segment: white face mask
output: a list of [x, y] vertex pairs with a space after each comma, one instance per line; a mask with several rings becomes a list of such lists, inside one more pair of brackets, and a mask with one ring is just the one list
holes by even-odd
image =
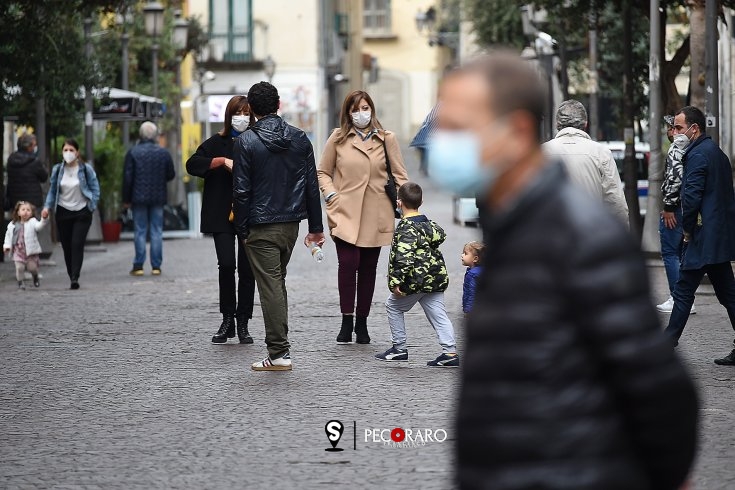
[[690, 126], [685, 132], [675, 135], [673, 139], [673, 144], [677, 146], [677, 147], [681, 149], [685, 149], [690, 143], [690, 138], [686, 134], [692, 126]]
[[66, 163], [70, 163], [74, 162], [77, 158], [77, 155], [75, 151], [71, 150], [65, 150], [67, 151], [63, 151], [63, 158]]
[[352, 112], [351, 115], [354, 126], [360, 129], [366, 128], [369, 124], [371, 120], [371, 111], [370, 110], [366, 111], [362, 111]]
[[233, 115], [231, 123], [234, 130], [240, 132], [244, 132], [247, 128], [249, 124], [250, 118], [248, 115]]

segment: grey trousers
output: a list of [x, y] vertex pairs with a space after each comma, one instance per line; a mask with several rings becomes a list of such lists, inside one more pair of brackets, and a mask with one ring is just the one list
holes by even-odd
[[420, 293], [404, 296], [399, 296], [391, 293], [386, 302], [386, 309], [393, 343], [396, 348], [405, 349], [407, 337], [404, 316], [417, 302], [421, 305], [427, 318], [434, 329], [444, 353], [456, 353], [456, 345], [453, 326], [447, 315], [444, 303], [444, 292]]
[[256, 225], [252, 226], [245, 247], [246, 251], [258, 288], [265, 327], [265, 339], [269, 355], [273, 359], [290, 350], [290, 344], [288, 338], [288, 302], [285, 281], [288, 263], [298, 234], [299, 222], [282, 223]]

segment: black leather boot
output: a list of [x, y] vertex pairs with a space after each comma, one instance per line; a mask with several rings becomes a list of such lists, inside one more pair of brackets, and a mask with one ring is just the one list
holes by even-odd
[[233, 338], [235, 335], [235, 319], [234, 315], [230, 314], [223, 314], [223, 320], [218, 331], [212, 338], [212, 343], [226, 343], [228, 338]]
[[236, 315], [237, 323], [237, 334], [240, 344], [253, 344], [253, 340], [248, 331], [248, 319], [247, 315], [241, 315]]
[[348, 344], [352, 343], [352, 337], [354, 317], [353, 315], [347, 315], [343, 314], [341, 328], [336, 340], [337, 344]]
[[370, 337], [368, 333], [367, 324], [367, 317], [357, 315], [355, 324], [356, 342], [359, 344], [370, 344]]

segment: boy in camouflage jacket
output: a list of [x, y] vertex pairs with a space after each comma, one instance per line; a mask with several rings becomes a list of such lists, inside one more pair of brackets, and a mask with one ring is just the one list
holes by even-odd
[[444, 304], [444, 291], [448, 288], [449, 279], [444, 259], [439, 247], [445, 240], [446, 234], [440, 226], [419, 213], [418, 209], [422, 203], [422, 189], [417, 183], [407, 182], [398, 189], [398, 205], [402, 211], [402, 218], [396, 228], [391, 247], [389, 259], [388, 284], [391, 293], [386, 302], [386, 306], [393, 346], [384, 352], [374, 355], [377, 359], [385, 361], [408, 361], [408, 356], [406, 330], [404, 316], [417, 302], [421, 304], [426, 316], [436, 333], [442, 349], [442, 354], [426, 364], [435, 367], [459, 367], [459, 358], [457, 354], [453, 326], [447, 315]]

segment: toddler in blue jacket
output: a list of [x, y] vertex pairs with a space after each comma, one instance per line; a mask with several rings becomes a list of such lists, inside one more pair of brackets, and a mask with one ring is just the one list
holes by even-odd
[[477, 281], [483, 269], [482, 264], [482, 255], [485, 247], [483, 243], [476, 241], [471, 241], [464, 245], [463, 251], [461, 257], [462, 264], [467, 267], [464, 279], [463, 288], [462, 306], [464, 314], [468, 314], [472, 309], [474, 301]]

